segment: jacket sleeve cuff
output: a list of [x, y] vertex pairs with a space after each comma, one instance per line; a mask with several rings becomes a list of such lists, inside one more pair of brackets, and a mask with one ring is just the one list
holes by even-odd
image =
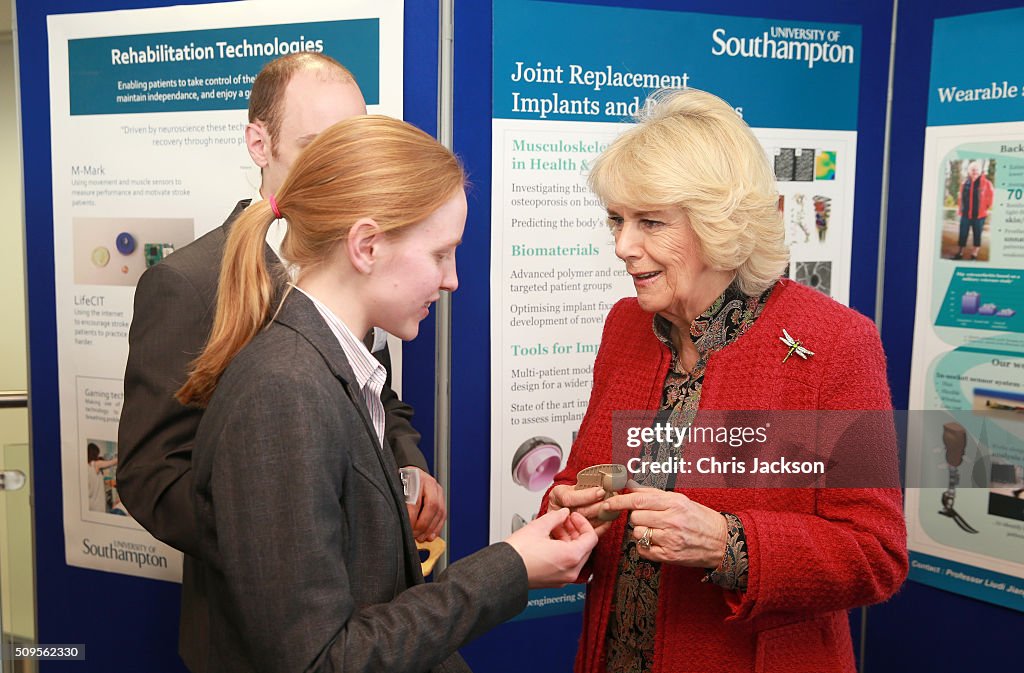
[[745, 592], [747, 588], [749, 561], [747, 551], [746, 537], [742, 522], [736, 515], [726, 512], [721, 512], [727, 523], [727, 537], [724, 558], [717, 568], [707, 570], [701, 582], [709, 582], [727, 590]]

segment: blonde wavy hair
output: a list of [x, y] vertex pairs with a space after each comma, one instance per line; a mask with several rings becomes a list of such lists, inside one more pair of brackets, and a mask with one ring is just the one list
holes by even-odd
[[[405, 122], [379, 115], [350, 117], [326, 129], [299, 155], [275, 198], [280, 215], [289, 222], [281, 255], [299, 269], [308, 270], [326, 262], [357, 220], [370, 216], [387, 234], [398, 237], [404, 229], [425, 219], [465, 187], [465, 173], [457, 158], [431, 136]], [[251, 205], [231, 226], [220, 271], [215, 318], [208, 344], [191, 366], [189, 378], [175, 396], [183, 404], [207, 405], [222, 374], [237, 353], [271, 320], [272, 304], [285, 279], [273, 277], [265, 259], [265, 238], [269, 227], [276, 219], [268, 199]]]
[[762, 147], [749, 128], [730, 105], [714, 95], [695, 89], [657, 91], [637, 118], [637, 125], [623, 133], [597, 158], [589, 177], [590, 188], [606, 204], [623, 204], [643, 211], [679, 207], [685, 212], [700, 244], [701, 259], [715, 270], [736, 272], [739, 289], [752, 297], [760, 294], [783, 274], [789, 260], [774, 173]]

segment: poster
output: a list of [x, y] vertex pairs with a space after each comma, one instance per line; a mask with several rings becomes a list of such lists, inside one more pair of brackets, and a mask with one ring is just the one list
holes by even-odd
[[[706, 89], [730, 102], [754, 130], [776, 172], [792, 261], [789, 275], [845, 303], [849, 298], [861, 32], [856, 26], [514, 0], [495, 0], [492, 135], [491, 317], [491, 470], [490, 541], [501, 540], [536, 515], [542, 495], [567, 459], [589, 399], [593, 365], [605, 316], [619, 298], [636, 295], [622, 262], [616, 258], [604, 210], [585, 184], [591, 162], [627, 125], [653, 91], [661, 87]], [[584, 595], [581, 585], [532, 593], [526, 618], [580, 609]]]
[[354, 73], [371, 112], [402, 116], [403, 3], [346, 2], [290, 2], [285, 23], [277, 2], [249, 2], [49, 16], [54, 258], [65, 551], [68, 565], [176, 581], [181, 577], [181, 554], [150, 537], [126, 512], [117, 494], [116, 442], [135, 286], [143, 270], [222, 223], [237, 201], [258, 193], [260, 174], [248, 155], [243, 138], [249, 90], [264, 62], [295, 51], [319, 51], [336, 58]]
[[[1023, 74], [1014, 46], [1024, 25], [1024, 10], [1016, 9], [935, 20], [923, 174], [917, 299], [909, 405], [907, 486], [906, 508], [911, 556], [910, 579], [1024, 611], [1024, 278], [1024, 123]], [[979, 60], [963, 58], [964, 51], [982, 43], [986, 46]]]

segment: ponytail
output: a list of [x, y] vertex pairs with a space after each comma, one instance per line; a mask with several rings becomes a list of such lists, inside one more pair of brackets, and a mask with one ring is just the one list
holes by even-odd
[[225, 247], [218, 287], [215, 318], [209, 339], [202, 353], [191, 365], [188, 379], [175, 395], [179, 402], [205, 407], [212, 396], [220, 377], [232, 359], [268, 323], [276, 285], [267, 266], [265, 256], [265, 239], [269, 227], [276, 219], [268, 201], [260, 201], [246, 209], [233, 223]]

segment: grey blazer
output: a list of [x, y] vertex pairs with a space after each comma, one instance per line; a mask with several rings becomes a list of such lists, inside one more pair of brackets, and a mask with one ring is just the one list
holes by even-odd
[[434, 583], [424, 584], [391, 450], [380, 448], [351, 369], [336, 338], [311, 302], [299, 292], [289, 293], [273, 323], [239, 353], [223, 375], [199, 426], [193, 456], [196, 509], [210, 600], [211, 645], [207, 670], [226, 672], [376, 671], [389, 673], [469, 670], [455, 652], [459, 646], [523, 610], [527, 599], [527, 574], [522, 560], [508, 544], [498, 543], [453, 564]]
[[[249, 204], [249, 200], [240, 201], [223, 224], [144, 272], [136, 288], [134, 314], [129, 336], [129, 355], [124, 380], [125, 395], [118, 431], [118, 487], [121, 498], [133, 517], [157, 538], [186, 553], [183, 575], [192, 579], [183, 590], [179, 651], [192, 673], [205, 673], [202, 663], [207, 657], [207, 609], [201, 581], [193, 562], [201, 553], [192, 496], [192, 453], [195, 434], [203, 412], [200, 408], [181, 406], [173, 396], [185, 380], [188, 364], [201, 352], [211, 331], [223, 251], [230, 225]], [[389, 380], [381, 394], [386, 413], [386, 433], [399, 466], [414, 465], [426, 469], [426, 464], [417, 446], [420, 436], [410, 424], [412, 410], [390, 390], [390, 362], [386, 350], [377, 354], [388, 369]], [[265, 248], [268, 264], [279, 264], [270, 246]]]

